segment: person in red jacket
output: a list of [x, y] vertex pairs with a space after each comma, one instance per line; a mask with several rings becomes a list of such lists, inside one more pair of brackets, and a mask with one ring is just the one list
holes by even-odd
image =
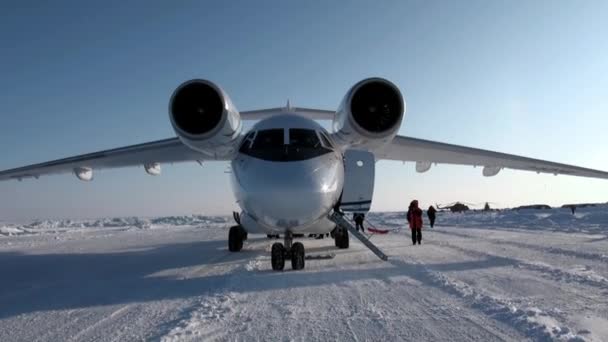
[[414, 245], [416, 245], [416, 241], [419, 245], [421, 244], [422, 236], [421, 232], [423, 223], [422, 218], [422, 210], [419, 208], [417, 200], [413, 200], [410, 204], [407, 214], [407, 220], [412, 233], [412, 240]]

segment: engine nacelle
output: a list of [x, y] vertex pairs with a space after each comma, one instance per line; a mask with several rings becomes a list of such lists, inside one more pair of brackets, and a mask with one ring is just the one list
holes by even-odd
[[405, 103], [398, 87], [389, 81], [381, 78], [370, 78], [359, 82], [350, 89], [345, 96], [337, 112], [333, 122], [333, 126], [336, 138], [346, 145], [361, 148], [373, 148], [381, 146], [391, 141], [399, 130], [405, 111]]
[[177, 135], [184, 144], [211, 157], [220, 158], [232, 154], [236, 150], [242, 127], [240, 115], [227, 94], [218, 86], [210, 81], [199, 79], [195, 79], [183, 83], [174, 91], [169, 104], [169, 114], [172, 125]]

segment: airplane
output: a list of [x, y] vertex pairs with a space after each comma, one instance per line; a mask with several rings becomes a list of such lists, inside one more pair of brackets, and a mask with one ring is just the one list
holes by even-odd
[[[299, 270], [305, 267], [305, 249], [301, 242], [293, 242], [293, 235], [306, 233], [319, 234], [332, 233], [337, 248], [349, 248], [349, 231], [374, 251], [373, 246], [352, 230], [343, 215], [347, 212], [368, 212], [372, 202], [375, 174], [375, 161], [394, 160], [415, 163], [416, 172], [426, 172], [434, 165], [442, 163], [481, 166], [483, 177], [495, 176], [504, 168], [556, 174], [608, 179], [608, 172], [496, 152], [397, 135], [403, 121], [406, 105], [399, 88], [384, 78], [368, 78], [357, 83], [348, 90], [337, 110], [326, 110], [288, 106], [239, 112], [226, 92], [215, 83], [202, 79], [192, 79], [178, 86], [169, 100], [169, 119], [177, 137], [92, 153], [1, 171], [0, 180], [35, 178], [51, 174], [72, 173], [81, 181], [93, 181], [93, 171], [101, 169], [140, 166], [150, 175], [160, 175], [162, 163], [217, 161], [231, 161], [231, 186], [241, 212], [234, 215], [237, 224], [228, 231], [228, 249], [232, 252], [240, 251], [249, 233], [284, 235], [284, 243], [276, 242], [271, 247], [271, 264], [274, 271], [284, 270], [286, 260], [291, 260], [292, 269]], [[242, 124], [247, 120], [257, 120], [250, 130], [245, 131]], [[318, 120], [331, 120], [332, 126], [328, 132]]]

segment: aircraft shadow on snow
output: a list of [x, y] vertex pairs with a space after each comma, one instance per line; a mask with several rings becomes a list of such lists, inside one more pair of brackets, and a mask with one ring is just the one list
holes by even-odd
[[320, 268], [307, 271], [289, 272], [257, 271], [249, 272], [241, 270], [220, 275], [206, 275], [183, 279], [152, 274], [178, 268], [232, 264], [239, 265], [244, 260], [267, 254], [265, 248], [256, 250], [246, 249], [239, 253], [231, 253], [226, 250], [225, 241], [203, 241], [199, 242], [164, 245], [146, 250], [104, 253], [44, 254], [0, 253], [0, 273], [2, 277], [0, 284], [0, 319], [41, 311], [83, 308], [96, 306], [133, 303], [208, 295], [228, 291], [244, 293], [298, 287], [316, 286], [368, 279], [375, 279], [390, 282], [392, 277], [407, 276], [427, 285], [437, 287], [427, 272], [428, 268], [439, 271], [462, 271], [515, 265], [516, 261], [508, 258], [491, 257], [481, 260], [436, 264], [412, 264], [393, 258], [386, 265], [370, 260], [370, 269], [336, 269], [321, 262]]

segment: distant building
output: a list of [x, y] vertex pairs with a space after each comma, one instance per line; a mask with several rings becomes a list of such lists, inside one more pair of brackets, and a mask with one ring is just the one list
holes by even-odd
[[580, 208], [591, 207], [595, 207], [600, 205], [604, 205], [604, 203], [582, 203], [578, 204], [565, 204], [560, 207], [563, 208], [569, 208], [573, 207]]

